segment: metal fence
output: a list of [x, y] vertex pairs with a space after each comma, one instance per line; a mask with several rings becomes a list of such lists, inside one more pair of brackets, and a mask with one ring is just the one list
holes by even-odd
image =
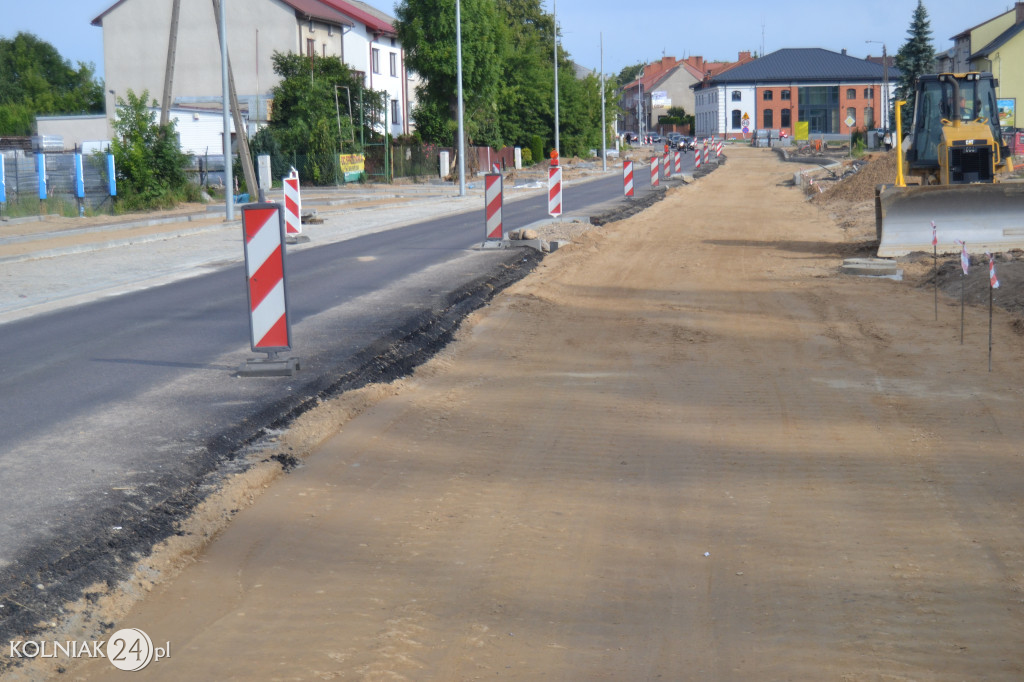
[[[79, 206], [83, 209], [93, 211], [109, 209], [111, 198], [109, 192], [106, 155], [82, 155], [83, 186], [85, 195], [80, 204], [76, 192], [75, 153], [48, 153], [34, 154], [19, 150], [3, 152], [3, 167], [4, 203], [0, 205], [0, 209], [8, 213], [16, 212], [19, 208], [24, 212], [58, 211], [61, 204], [71, 207], [66, 212], [77, 210]], [[40, 189], [39, 157], [43, 158], [43, 175], [45, 182], [45, 198]]]

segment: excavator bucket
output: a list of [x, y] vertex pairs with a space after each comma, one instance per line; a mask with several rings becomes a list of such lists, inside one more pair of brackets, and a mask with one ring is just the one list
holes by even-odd
[[888, 185], [880, 186], [876, 196], [876, 227], [879, 240], [878, 257], [899, 257], [915, 251], [932, 252], [932, 221], [936, 223], [937, 249], [939, 253], [955, 253], [960, 251], [959, 241], [964, 241], [970, 251], [1004, 252], [1014, 249], [1024, 249], [1024, 183], [1006, 182], [1002, 183], [896, 187]]

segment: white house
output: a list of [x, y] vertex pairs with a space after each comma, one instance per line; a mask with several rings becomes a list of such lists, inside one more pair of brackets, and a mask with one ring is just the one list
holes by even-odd
[[[250, 127], [268, 117], [267, 95], [280, 80], [273, 71], [271, 57], [274, 52], [305, 54], [311, 58], [337, 56], [359, 73], [366, 88], [387, 91], [391, 102], [388, 113], [389, 131], [395, 135], [409, 132], [408, 82], [403, 51], [398, 43], [391, 17], [357, 0], [225, 0], [229, 56], [239, 101], [248, 104]], [[147, 89], [152, 98], [159, 100], [163, 92], [173, 0], [118, 0], [91, 22], [103, 30], [105, 76], [108, 118], [114, 113], [116, 98], [131, 90], [138, 94]], [[216, 17], [211, 0], [180, 0], [180, 7], [172, 95], [174, 104], [191, 105], [219, 102], [222, 94], [220, 52]]]

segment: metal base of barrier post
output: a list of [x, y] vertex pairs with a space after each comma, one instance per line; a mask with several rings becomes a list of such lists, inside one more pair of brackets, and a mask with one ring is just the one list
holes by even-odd
[[482, 250], [499, 249], [504, 249], [509, 247], [509, 242], [506, 240], [489, 239], [481, 243], [477, 248]]
[[288, 235], [286, 238], [286, 243], [291, 245], [310, 242], [310, 237], [306, 235], [300, 235]]
[[238, 376], [245, 377], [292, 376], [295, 372], [300, 370], [300, 358], [279, 358], [277, 352], [267, 352], [268, 357], [264, 359], [248, 359], [238, 368]]

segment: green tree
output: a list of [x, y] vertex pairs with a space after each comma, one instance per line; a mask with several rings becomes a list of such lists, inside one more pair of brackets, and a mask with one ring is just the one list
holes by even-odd
[[904, 136], [909, 132], [913, 119], [915, 80], [919, 75], [934, 73], [935, 51], [931, 41], [931, 30], [927, 11], [922, 0], [918, 0], [908, 31], [908, 40], [900, 49], [895, 58], [895, 64], [900, 72], [895, 93], [897, 100], [906, 100], [907, 104], [901, 110], [901, 123]]
[[12, 38], [0, 38], [0, 135], [28, 135], [33, 133], [35, 115], [99, 113], [103, 111], [103, 83], [95, 78], [93, 65], [80, 63], [76, 69], [50, 44], [30, 33], [20, 32]]
[[542, 10], [539, 0], [503, 0], [498, 6], [505, 24], [507, 37], [514, 49], [506, 50], [498, 92], [498, 113], [503, 141], [508, 144], [525, 145], [535, 135], [553, 140], [553, 57], [554, 24], [553, 17]]
[[138, 96], [130, 89], [124, 98], [118, 97], [116, 117], [113, 122], [115, 137], [111, 144], [118, 174], [119, 203], [124, 210], [173, 207], [180, 201], [196, 198], [199, 190], [188, 181], [185, 170], [189, 163], [189, 157], [181, 151], [173, 122], [161, 128], [156, 121], [156, 114], [149, 108], [158, 106], [155, 100], [148, 104], [149, 94], [147, 90]]
[[616, 84], [620, 88], [637, 79], [643, 70], [645, 65], [642, 62], [631, 66], [624, 67], [620, 72], [615, 79]]
[[[337, 153], [362, 152], [361, 140], [382, 140], [384, 112], [387, 101], [387, 92], [364, 90], [360, 79], [338, 57], [317, 57], [313, 59], [301, 55], [275, 52], [272, 57], [275, 73], [282, 78], [273, 91], [273, 110], [269, 130], [277, 146], [277, 153], [286, 160], [293, 160], [304, 178], [319, 185], [336, 183]], [[262, 139], [261, 146], [267, 146], [268, 142]], [[349, 95], [352, 109], [349, 117]]]
[[[425, 79], [417, 89], [418, 104], [413, 116], [425, 141], [453, 145], [457, 131], [457, 68], [455, 3], [450, 0], [403, 0], [396, 8], [396, 32], [406, 52], [406, 65]], [[465, 133], [469, 142], [479, 144], [498, 144], [501, 140], [497, 109], [497, 98], [504, 52], [509, 46], [501, 17], [493, 0], [461, 0], [463, 88]]]
[[694, 116], [686, 113], [684, 108], [675, 106], [668, 109], [666, 115], [659, 117], [659, 123], [678, 125], [690, 125], [692, 131], [694, 123]]

